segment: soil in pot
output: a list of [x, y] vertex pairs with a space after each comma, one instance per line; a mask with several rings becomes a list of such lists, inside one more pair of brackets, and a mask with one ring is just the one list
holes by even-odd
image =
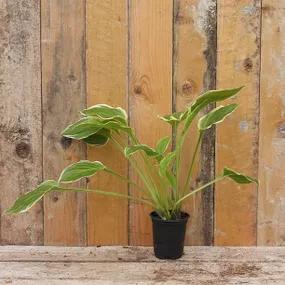
[[186, 226], [189, 216], [186, 212], [181, 212], [181, 218], [173, 220], [162, 220], [156, 212], [151, 212], [150, 216], [152, 220], [153, 230], [153, 240], [154, 252], [156, 257], [162, 259], [176, 259], [180, 258], [183, 254], [185, 236]]

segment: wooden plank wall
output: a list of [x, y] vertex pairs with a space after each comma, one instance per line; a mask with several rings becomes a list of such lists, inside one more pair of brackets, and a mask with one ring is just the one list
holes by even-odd
[[[144, 142], [149, 145], [154, 146], [160, 138], [164, 137], [171, 134], [170, 128], [163, 122], [157, 118], [158, 113], [160, 115], [171, 113], [172, 109], [172, 101], [171, 97], [172, 89], [172, 26], [173, 4], [171, 0], [156, 0], [158, 1], [146, 0], [144, 1], [137, 0], [131, 1], [130, 10], [130, 78], [129, 109], [131, 126], [135, 129], [139, 140]], [[148, 245], [152, 243], [151, 226], [149, 215], [150, 209], [138, 204], [132, 204], [130, 208], [130, 244], [135, 245]], [[130, 175], [134, 181], [140, 182], [137, 176], [131, 170]], [[146, 128], [152, 132], [145, 132]], [[130, 191], [136, 191], [131, 187]]]
[[[54, 194], [44, 200], [44, 210], [41, 203], [29, 213], [18, 217], [7, 216], [3, 212], [19, 194], [30, 190], [43, 179], [57, 178], [63, 166], [80, 159], [102, 160], [122, 174], [129, 174], [134, 180], [138, 179], [122, 156], [111, 145], [106, 148], [94, 149], [62, 138], [60, 132], [66, 125], [79, 117], [78, 110], [97, 103], [105, 103], [123, 107], [128, 110], [130, 123], [136, 130], [141, 141], [153, 146], [161, 136], [171, 135], [171, 130], [155, 116], [181, 110], [202, 92], [209, 89], [245, 86], [239, 96], [232, 100], [240, 104], [238, 111], [222, 125], [209, 131], [203, 142], [193, 181], [198, 184], [209, 180], [226, 165], [260, 178], [260, 189], [253, 185], [240, 187], [230, 182], [221, 183], [194, 198], [185, 207], [191, 214], [185, 243], [192, 245], [284, 245], [285, 225], [283, 220], [285, 195], [283, 170], [284, 158], [284, 72], [285, 62], [284, 45], [285, 41], [284, 4], [282, 0], [232, 0], [110, 0], [106, 1], [86, 0], [47, 0], [37, 1], [18, 0], [12, 1], [0, 0], [0, 178], [2, 189], [0, 193], [0, 244], [31, 244], [84, 245], [115, 244], [150, 245], [151, 231], [147, 208], [121, 200], [81, 194], [63, 195]], [[126, 193], [135, 189], [107, 176], [98, 176], [96, 180], [87, 181], [87, 187], [99, 187]], [[186, 159], [193, 151], [192, 140], [198, 135], [193, 130], [188, 139], [182, 156]]]
[[[127, 64], [128, 66], [128, 17], [127, 0], [97, 1], [87, 0], [87, 77], [87, 104], [92, 105], [103, 102], [115, 106], [120, 106], [126, 109], [128, 99], [127, 95], [128, 85], [127, 77], [128, 73]], [[89, 245], [98, 244], [128, 244], [128, 202], [125, 200], [88, 194], [87, 204], [88, 242]], [[122, 154], [112, 145], [108, 145], [103, 148], [88, 148], [88, 158], [94, 160], [101, 160], [107, 165], [122, 175], [128, 175], [127, 163]], [[99, 174], [89, 185], [90, 188], [106, 189], [127, 194], [128, 190], [127, 184], [109, 175], [103, 175]]]
[[[228, 88], [232, 86], [245, 86], [240, 95], [231, 101], [239, 103], [239, 109], [227, 120], [221, 126], [217, 127], [216, 164], [216, 170], [219, 174], [225, 165], [232, 167], [257, 178], [258, 168], [258, 136], [259, 94], [260, 48], [260, 13], [261, 1], [252, 0], [240, 1], [229, 1], [223, 0], [218, 2], [218, 17], [217, 76], [217, 88]], [[224, 181], [216, 185], [215, 204], [215, 245], [256, 245], [257, 233], [257, 187], [253, 184], [242, 187], [229, 181]]]
[[42, 139], [41, 132], [42, 128], [41, 111], [41, 84], [40, 37], [40, 6], [37, 0], [18, 1], [0, 0], [0, 7], [0, 111], [0, 176], [1, 186], [0, 197], [1, 205], [0, 240], [2, 244], [43, 244], [43, 216], [42, 205], [38, 205], [26, 215], [14, 217], [5, 215], [4, 211], [13, 201], [19, 195], [36, 186], [42, 179]]
[[284, 186], [285, 178], [284, 174], [285, 142], [285, 98], [284, 94], [285, 80], [284, 66], [285, 62], [284, 54], [285, 36], [285, 3], [281, 0], [267, 1], [263, 1], [262, 18], [262, 25], [263, 29], [261, 41], [262, 48], [261, 53], [260, 115], [260, 132], [259, 141], [260, 145], [259, 162], [260, 193], [258, 203], [258, 245], [285, 245], [285, 223], [284, 219], [285, 211], [285, 190]]
[[[202, 92], [209, 89], [215, 89], [216, 55], [216, 1], [178, 0], [175, 1], [174, 20], [174, 63], [173, 106], [175, 111], [180, 111], [184, 110], [186, 106]], [[211, 245], [213, 242], [213, 189], [209, 188], [203, 193], [196, 195], [194, 199], [189, 200], [185, 208], [191, 215], [186, 234], [186, 243], [193, 245]], [[214, 133], [214, 128], [205, 135], [202, 143], [200, 161], [198, 161], [194, 174], [193, 180], [196, 184], [208, 181], [214, 176], [214, 148], [215, 144]], [[194, 148], [194, 143], [199, 136], [195, 129], [190, 132], [183, 150], [182, 169], [182, 180], [187, 175], [187, 171]]]
[[[42, 73], [43, 154], [43, 179], [52, 179], [57, 178], [63, 168], [69, 164], [85, 157], [85, 145], [61, 137], [61, 132], [64, 127], [79, 118], [78, 111], [84, 108], [86, 104], [85, 81], [85, 2], [81, 0], [57, 0], [55, 1], [41, 1], [41, 9]], [[45, 244], [75, 245], [79, 244], [84, 245], [86, 240], [85, 235], [86, 217], [85, 196], [77, 193], [55, 193], [46, 197], [44, 203], [44, 230]]]

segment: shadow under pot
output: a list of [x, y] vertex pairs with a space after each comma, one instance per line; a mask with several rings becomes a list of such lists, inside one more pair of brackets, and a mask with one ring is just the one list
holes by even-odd
[[184, 245], [186, 226], [189, 216], [186, 212], [181, 212], [181, 218], [173, 220], [162, 220], [156, 212], [151, 212], [150, 216], [152, 220], [153, 235], [153, 239], [154, 253], [157, 258], [162, 259], [178, 259], [183, 255]]

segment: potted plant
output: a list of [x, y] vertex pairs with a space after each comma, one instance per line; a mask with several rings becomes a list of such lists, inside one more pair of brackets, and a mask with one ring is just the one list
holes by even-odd
[[[237, 94], [241, 88], [221, 90], [211, 90], [201, 95], [183, 112], [179, 112], [160, 117], [163, 121], [171, 125], [175, 133], [175, 142], [170, 136], [160, 139], [154, 147], [142, 144], [136, 136], [134, 129], [128, 125], [127, 113], [121, 107], [113, 107], [103, 104], [96, 105], [82, 111], [80, 120], [68, 126], [63, 132], [63, 136], [76, 140], [81, 140], [88, 144], [96, 146], [102, 146], [108, 143], [114, 144], [124, 155], [129, 161], [131, 166], [138, 174], [143, 186], [116, 172], [106, 165], [99, 161], [93, 161], [83, 160], [67, 166], [61, 173], [57, 180], [47, 180], [43, 182], [35, 189], [18, 198], [12, 207], [6, 211], [10, 213], [22, 213], [27, 211], [45, 195], [53, 191], [66, 192], [70, 191], [83, 192], [90, 192], [99, 194], [125, 198], [151, 206], [153, 210], [150, 214], [153, 225], [153, 238], [155, 255], [159, 258], [166, 259], [178, 259], [183, 253], [185, 229], [189, 215], [182, 211], [182, 206], [185, 201], [196, 193], [221, 180], [227, 178], [241, 184], [258, 183], [255, 179], [237, 172], [225, 166], [222, 173], [214, 179], [192, 191], [190, 191], [192, 173], [201, 140], [206, 130], [221, 122], [237, 108], [237, 104], [231, 104], [216, 107], [198, 120], [197, 130], [199, 134], [185, 183], [182, 183], [180, 175], [182, 155], [181, 151], [189, 129], [199, 112], [210, 104], [230, 98]], [[85, 189], [68, 187], [69, 184], [84, 178], [93, 176], [100, 171], [106, 172], [126, 181], [142, 195], [129, 195], [98, 189]], [[129, 144], [125, 145], [125, 135], [129, 137]], [[171, 144], [175, 146], [174, 150], [170, 149]]]

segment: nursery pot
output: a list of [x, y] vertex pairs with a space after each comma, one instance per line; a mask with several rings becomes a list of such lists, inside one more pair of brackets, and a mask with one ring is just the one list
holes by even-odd
[[186, 212], [181, 212], [181, 218], [173, 220], [162, 220], [156, 212], [151, 212], [150, 216], [152, 220], [153, 230], [153, 240], [154, 252], [156, 257], [162, 259], [176, 259], [180, 258], [183, 254], [185, 236], [186, 226], [189, 216]]

